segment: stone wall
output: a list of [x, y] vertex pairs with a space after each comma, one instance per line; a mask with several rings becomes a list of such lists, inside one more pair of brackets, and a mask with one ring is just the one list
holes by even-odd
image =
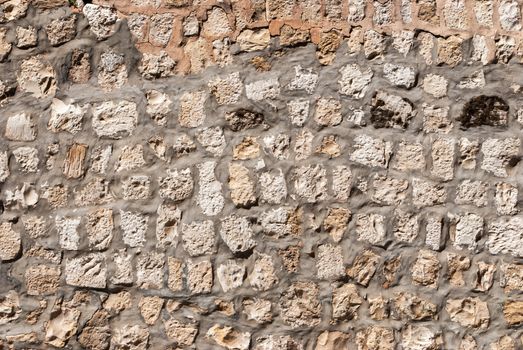
[[85, 3], [81, 0], [0, 0], [0, 349], [89, 349], [372, 350], [406, 349], [523, 350], [523, 219], [518, 188], [522, 186], [523, 58], [521, 4], [514, 0], [220, 0], [120, 0]]

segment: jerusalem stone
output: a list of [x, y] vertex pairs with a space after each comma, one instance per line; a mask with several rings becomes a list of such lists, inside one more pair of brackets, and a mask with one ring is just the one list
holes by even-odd
[[423, 179], [414, 178], [412, 181], [412, 186], [413, 204], [418, 207], [423, 207], [439, 205], [444, 203], [447, 198], [447, 190], [443, 185], [428, 181], [422, 180]]
[[183, 262], [179, 259], [171, 257], [168, 257], [168, 277], [167, 284], [169, 289], [174, 292], [183, 290], [183, 271], [184, 267]]
[[372, 199], [376, 202], [380, 204], [387, 205], [397, 205], [404, 201], [407, 195], [407, 190], [409, 186], [408, 181], [404, 180], [397, 179], [380, 174], [375, 174], [372, 179], [372, 186], [374, 190], [372, 195]]
[[323, 226], [324, 230], [328, 232], [332, 239], [336, 242], [340, 242], [347, 228], [351, 215], [350, 209], [342, 208], [328, 208], [327, 214], [323, 222]]
[[490, 320], [490, 315], [487, 303], [476, 297], [469, 297], [462, 299], [448, 299], [445, 306], [445, 309], [451, 320], [460, 324], [461, 326], [469, 328], [476, 328], [485, 329], [488, 327]]
[[383, 67], [383, 72], [385, 77], [392, 85], [408, 89], [412, 88], [415, 84], [416, 80], [416, 70], [409, 66], [404, 66], [390, 63], [386, 63]]
[[149, 42], [156, 46], [166, 46], [170, 40], [173, 28], [173, 15], [169, 13], [165, 13], [163, 14], [157, 14], [150, 17], [149, 22]]
[[255, 137], [246, 136], [240, 143], [234, 146], [233, 151], [233, 160], [241, 160], [254, 159], [260, 156], [260, 146]]
[[223, 131], [222, 127], [211, 127], [198, 130], [196, 135], [198, 141], [203, 147], [207, 152], [211, 153], [214, 157], [218, 157], [222, 155], [224, 150], [226, 147], [226, 140]]
[[159, 317], [161, 311], [164, 304], [164, 299], [156, 296], [145, 296], [140, 299], [138, 306], [145, 323], [148, 325], [154, 325]]
[[437, 319], [438, 315], [438, 306], [430, 301], [430, 300], [418, 295], [408, 292], [399, 292], [395, 293], [391, 312], [393, 320], [394, 319], [400, 320], [405, 319], [417, 321], [432, 320]]
[[476, 158], [479, 151], [479, 142], [476, 140], [470, 140], [466, 138], [461, 138], [459, 141], [460, 154], [459, 163], [464, 169], [471, 170], [475, 169], [476, 165]]
[[310, 103], [308, 99], [294, 99], [287, 102], [288, 116], [292, 124], [298, 126], [303, 126], [307, 120], [309, 116], [309, 111]]
[[18, 48], [23, 49], [27, 49], [38, 45], [38, 33], [36, 28], [32, 26], [25, 27], [19, 26], [16, 29], [17, 44], [16, 44]]
[[113, 238], [113, 231], [114, 227], [113, 218], [113, 211], [110, 209], [99, 209], [92, 212], [87, 215], [87, 219], [86, 230], [90, 248], [96, 250], [104, 250], [109, 247]]
[[269, 45], [270, 41], [270, 34], [269, 30], [264, 28], [256, 30], [245, 29], [238, 35], [237, 40], [238, 45], [239, 43], [240, 50], [248, 52], [257, 51], [266, 49]]
[[221, 227], [220, 234], [223, 240], [233, 253], [240, 253], [245, 252], [253, 248], [256, 244], [252, 237], [254, 236], [254, 232], [249, 221], [246, 217], [240, 217], [233, 215], [221, 219]]
[[417, 285], [430, 287], [431, 288], [437, 288], [438, 284], [439, 275], [439, 271], [441, 267], [437, 256], [434, 252], [426, 250], [420, 250], [411, 268], [411, 275], [413, 283]]
[[164, 321], [164, 326], [167, 337], [171, 340], [175, 341], [178, 345], [185, 346], [189, 346], [193, 344], [198, 333], [198, 324], [193, 322], [182, 322], [173, 318]]
[[163, 203], [158, 206], [157, 212], [156, 227], [156, 236], [157, 242], [156, 246], [160, 248], [165, 248], [169, 246], [177, 247], [178, 241], [178, 224], [181, 219], [181, 210], [174, 205], [170, 204]]
[[337, 137], [333, 135], [329, 135], [322, 138], [322, 141], [320, 145], [316, 148], [315, 153], [320, 154], [324, 154], [331, 158], [339, 157], [341, 154], [341, 148], [339, 144], [337, 142]]
[[294, 67], [295, 73], [295, 77], [291, 81], [287, 87], [290, 90], [305, 90], [309, 95], [313, 93], [316, 87], [318, 80], [318, 74], [310, 68], [303, 68], [299, 65]]
[[216, 239], [215, 235], [213, 222], [209, 220], [205, 221], [194, 221], [189, 224], [182, 224], [182, 243], [185, 251], [189, 253], [192, 256], [196, 256], [208, 254], [212, 254], [215, 250]]
[[142, 246], [145, 242], [145, 234], [147, 233], [149, 216], [135, 212], [129, 211], [120, 210], [120, 227], [122, 231], [122, 237], [125, 244], [131, 247], [137, 247]]
[[217, 77], [210, 81], [209, 81], [208, 85], [212, 95], [214, 96], [216, 100], [219, 105], [223, 105], [234, 104], [238, 102], [241, 96], [243, 89], [243, 85], [240, 76], [240, 72], [236, 72], [224, 77]]
[[49, 41], [52, 46], [57, 46], [67, 42], [73, 40], [76, 34], [76, 18], [74, 14], [72, 16], [65, 18], [56, 19], [51, 21], [45, 28], [47, 35]]
[[278, 81], [275, 77], [270, 79], [256, 81], [245, 85], [245, 90], [247, 98], [253, 101], [257, 102], [269, 99], [274, 99], [278, 97], [280, 93], [280, 86]]
[[127, 349], [132, 350], [145, 350], [148, 348], [150, 332], [145, 326], [127, 324], [114, 329], [113, 335], [111, 339], [111, 347], [118, 350], [123, 350]]
[[164, 280], [164, 274], [163, 270], [164, 266], [164, 261], [165, 259], [164, 254], [153, 252], [148, 253], [142, 253], [142, 255], [137, 257], [136, 268], [136, 283], [139, 288], [144, 289], [159, 289], [163, 288]]
[[32, 116], [25, 113], [22, 113], [9, 117], [6, 124], [5, 137], [10, 140], [15, 141], [35, 141], [37, 134], [37, 127], [33, 120]]
[[103, 302], [103, 306], [106, 311], [118, 313], [132, 306], [132, 298], [130, 293], [126, 291], [122, 291], [114, 294], [109, 294], [108, 298]]
[[271, 301], [264, 299], [246, 299], [242, 301], [243, 310], [248, 320], [252, 320], [259, 324], [270, 323], [273, 319], [271, 310], [272, 306]]
[[414, 213], [405, 211], [401, 209], [396, 209], [394, 213], [393, 226], [393, 232], [395, 239], [401, 242], [412, 243], [416, 240], [419, 232], [419, 216]]
[[437, 138], [432, 144], [431, 157], [432, 155], [432, 165], [431, 174], [436, 177], [444, 181], [449, 181], [453, 179], [454, 175], [454, 162], [455, 144], [455, 140], [451, 138]]
[[387, 168], [392, 152], [392, 142], [382, 140], [382, 139], [373, 138], [368, 135], [358, 135], [354, 140], [354, 144], [350, 159], [351, 161], [372, 167]]
[[113, 201], [114, 197], [109, 190], [109, 182], [105, 179], [96, 177], [91, 180], [76, 193], [75, 198], [75, 204], [78, 206], [96, 205], [108, 203]]
[[489, 138], [482, 143], [481, 150], [483, 156], [483, 160], [480, 168], [498, 177], [507, 177], [508, 175], [507, 167], [515, 165], [518, 159], [521, 140], [516, 138], [509, 138], [501, 139]]
[[[475, 279], [475, 283], [474, 290], [485, 292], [489, 290], [493, 286], [494, 276], [496, 270], [496, 266], [492, 264], [489, 264], [483, 261], [479, 261], [477, 264], [477, 269]], [[502, 281], [499, 282], [502, 284]]]
[[296, 236], [301, 234], [301, 228], [300, 228], [302, 212], [300, 208], [295, 208], [282, 207], [270, 210], [269, 210], [260, 215], [259, 220], [264, 234], [278, 238], [292, 235]]
[[456, 198], [455, 202], [458, 204], [471, 204], [480, 207], [486, 206], [488, 203], [488, 183], [478, 181], [464, 180], [458, 185], [456, 194]]
[[350, 268], [347, 269], [347, 275], [359, 284], [366, 287], [368, 286], [377, 269], [377, 266], [380, 260], [378, 255], [371, 250], [365, 250], [355, 258]]
[[221, 347], [231, 350], [248, 350], [250, 344], [251, 338], [251, 334], [248, 332], [242, 332], [229, 326], [223, 326], [216, 324], [207, 331], [206, 337], [211, 339], [217, 344]]
[[465, 282], [463, 278], [463, 272], [468, 270], [471, 265], [470, 259], [466, 256], [462, 256], [452, 253], [447, 253], [447, 272], [449, 279], [450, 284], [454, 286], [464, 286]]
[[341, 105], [340, 101], [332, 98], [322, 98], [317, 99], [316, 105], [316, 109], [314, 119], [316, 123], [322, 126], [334, 126], [338, 125], [342, 122]]
[[214, 174], [216, 165], [216, 161], [209, 161], [198, 164], [197, 166], [199, 174], [199, 190], [197, 198], [197, 202], [203, 213], [208, 216], [214, 216], [218, 214], [222, 211], [225, 202], [222, 192], [222, 184], [218, 182]]
[[374, 245], [383, 245], [386, 234], [385, 217], [382, 215], [374, 213], [365, 214], [357, 213], [356, 216], [356, 225], [355, 230], [358, 237], [358, 240], [367, 242]]
[[363, 299], [360, 295], [356, 286], [348, 283], [334, 289], [332, 295], [332, 317], [337, 320], [350, 320], [358, 318], [358, 310], [362, 303], [363, 303]]
[[145, 162], [143, 154], [143, 146], [139, 144], [132, 146], [123, 146], [118, 158], [117, 162], [115, 166], [115, 171], [118, 172], [136, 169], [141, 167], [145, 165]]
[[426, 220], [426, 224], [425, 229], [426, 233], [425, 240], [425, 244], [431, 249], [436, 251], [440, 250], [443, 242], [442, 231], [443, 225], [441, 217], [433, 216], [429, 216]]
[[19, 71], [17, 75], [18, 86], [24, 91], [30, 93], [37, 98], [44, 98], [50, 96], [54, 96], [57, 90], [56, 73], [53, 67], [47, 62], [43, 61], [41, 57], [34, 56], [25, 60], [21, 63]]
[[243, 109], [239, 109], [233, 112], [226, 113], [225, 118], [229, 126], [232, 131], [242, 131], [248, 129], [255, 128], [263, 123], [264, 119], [264, 114], [251, 110]]
[[500, 2], [498, 9], [500, 25], [503, 30], [514, 31], [520, 30], [522, 26], [521, 23], [521, 12], [520, 5], [517, 1], [509, 0], [505, 0]]
[[16, 161], [22, 173], [34, 173], [38, 172], [39, 159], [38, 156], [38, 149], [31, 147], [20, 147], [13, 150], [13, 154]]
[[51, 115], [47, 127], [50, 130], [54, 132], [66, 131], [72, 134], [76, 134], [82, 130], [82, 121], [87, 109], [87, 106], [81, 106], [77, 104], [69, 104], [58, 99], [53, 99], [51, 106]]
[[157, 90], [150, 90], [146, 93], [147, 103], [146, 111], [157, 124], [164, 127], [167, 123], [167, 119], [170, 114], [172, 102], [168, 95], [161, 92]]
[[438, 65], [445, 64], [451, 67], [458, 65], [463, 59], [462, 47], [461, 46], [463, 41], [460, 37], [456, 36], [450, 36], [447, 38], [437, 38], [437, 58], [436, 62]]
[[320, 279], [337, 279], [345, 275], [345, 270], [344, 268], [342, 248], [341, 246], [336, 246], [328, 244], [325, 244], [318, 247], [317, 260], [316, 264], [317, 268], [317, 277]]
[[289, 135], [283, 134], [272, 134], [264, 137], [263, 139], [265, 147], [266, 152], [275, 158], [279, 160], [283, 160], [288, 159], [289, 155], [290, 138]]
[[353, 178], [352, 173], [348, 167], [341, 165], [343, 166], [337, 166], [332, 169], [332, 187], [333, 195], [336, 200], [340, 202], [346, 202], [350, 196]]
[[56, 229], [58, 233], [60, 248], [68, 250], [78, 250], [80, 245], [80, 236], [78, 232], [78, 228], [81, 221], [81, 217], [58, 217], [58, 215], [55, 219], [55, 223]]
[[228, 260], [226, 263], [219, 265], [216, 272], [218, 280], [224, 292], [227, 292], [234, 289], [241, 287], [243, 283], [245, 272], [245, 267], [243, 264], [233, 260]]
[[520, 325], [523, 321], [523, 301], [519, 300], [509, 300], [504, 303], [503, 308], [503, 313], [506, 323], [510, 326], [515, 326]]
[[402, 339], [401, 344], [404, 349], [429, 350], [436, 349], [440, 349], [443, 344], [443, 337], [441, 332], [424, 326], [420, 326], [408, 325], [402, 332], [401, 337]]
[[91, 253], [75, 258], [66, 259], [65, 264], [65, 280], [68, 285], [80, 287], [97, 288], [106, 288], [107, 270], [105, 256], [101, 253]]
[[[371, 82], [373, 75], [373, 71], [369, 68], [364, 70], [359, 66], [355, 64], [351, 64], [345, 66], [340, 70], [341, 78], [338, 82], [340, 86], [339, 90], [341, 94], [349, 96], [355, 99], [360, 99], [364, 97], [368, 89]], [[387, 75], [392, 73], [388, 71], [389, 66], [385, 65], [384, 72]]]
[[283, 291], [281, 295], [279, 305], [283, 322], [288, 325], [293, 329], [303, 327], [312, 327], [320, 323], [322, 307], [319, 298], [319, 288], [317, 284], [309, 281], [296, 281]]
[[518, 213], [519, 209], [517, 208], [518, 196], [518, 188], [514, 185], [510, 183], [500, 182], [501, 183], [496, 183], [494, 200], [496, 205], [496, 210], [499, 215], [514, 215]]
[[115, 252], [112, 257], [115, 267], [113, 274], [110, 279], [111, 283], [118, 284], [133, 284], [133, 271], [132, 260], [133, 256], [127, 253], [125, 249], [120, 249]]
[[326, 199], [327, 185], [326, 170], [320, 164], [315, 166], [303, 166], [295, 168], [293, 173], [295, 193], [307, 203], [314, 203]]
[[448, 81], [445, 77], [439, 75], [433, 74], [428, 74], [423, 80], [422, 86], [424, 91], [428, 94], [432, 95], [436, 98], [440, 98], [447, 95]]
[[122, 181], [123, 199], [130, 200], [136, 200], [145, 199], [149, 198], [150, 194], [150, 177], [143, 175], [134, 175]]
[[167, 169], [167, 176], [163, 177], [160, 177], [158, 181], [159, 185], [159, 193], [160, 197], [172, 200], [177, 202], [189, 198], [192, 194], [194, 185], [192, 175], [191, 168], [180, 169]]
[[523, 219], [519, 215], [505, 219], [499, 219], [490, 222], [488, 226], [488, 237], [485, 246], [487, 247], [491, 254], [509, 254], [518, 257], [523, 257], [523, 250], [520, 243], [523, 241], [523, 237], [521, 236], [521, 232], [523, 229]]
[[518, 264], [514, 264], [504, 263], [501, 267], [500, 287], [504, 287], [504, 293], [509, 293], [513, 291], [519, 291], [523, 290], [523, 265]]
[[26, 270], [24, 274], [27, 291], [28, 295], [47, 295], [56, 293], [60, 285], [60, 281], [61, 271], [59, 266], [51, 265], [35, 265], [37, 266], [32, 266]]
[[122, 87], [127, 81], [128, 75], [125, 63], [125, 58], [124, 54], [120, 54], [110, 50], [102, 53], [100, 57], [98, 77], [98, 83], [102, 89], [107, 92]]
[[94, 106], [93, 112], [92, 125], [93, 129], [98, 136], [102, 138], [116, 139], [120, 139], [125, 136], [131, 135], [136, 127], [138, 120], [138, 114], [136, 104], [132, 102], [123, 100], [118, 102], [110, 101], [100, 103]]
[[261, 173], [259, 177], [259, 185], [261, 189], [260, 198], [261, 203], [280, 204], [286, 199], [287, 195], [287, 187], [284, 175], [281, 169], [275, 169], [274, 171], [270, 171]]
[[424, 154], [423, 146], [419, 143], [409, 143], [405, 141], [401, 141], [397, 146], [396, 151], [393, 158], [391, 164], [392, 168], [403, 171], [408, 170], [423, 170], [426, 164]]
[[206, 117], [204, 107], [207, 97], [204, 91], [195, 91], [193, 92], [186, 92], [180, 96], [180, 109], [178, 117], [178, 121], [182, 127], [191, 128], [197, 127], [201, 125], [204, 121]]
[[145, 53], [142, 58], [140, 65], [138, 68], [141, 73], [145, 79], [165, 78], [174, 75], [174, 71], [176, 66], [176, 62], [164, 51], [162, 51], [158, 54], [151, 54]]
[[395, 341], [394, 332], [392, 329], [373, 325], [374, 326], [369, 326], [356, 332], [356, 342], [358, 350], [393, 350], [395, 347]]
[[70, 308], [62, 307], [55, 305], [55, 309], [52, 315], [53, 316], [46, 325], [45, 336], [45, 343], [56, 347], [63, 348], [71, 337], [75, 335], [78, 329], [78, 323], [81, 313], [79, 310]]
[[291, 46], [289, 47], [307, 44], [310, 39], [309, 30], [295, 29], [292, 26], [284, 24], [280, 31], [279, 44], [282, 46]]
[[98, 40], [102, 40], [108, 38], [114, 33], [115, 25], [118, 19], [115, 8], [101, 6], [89, 3], [84, 6], [82, 10], [84, 15], [89, 23], [90, 31], [95, 35]]
[[367, 30], [364, 35], [364, 45], [363, 45], [365, 57], [370, 60], [381, 56], [385, 53], [386, 46], [385, 35], [373, 30]]
[[21, 237], [20, 234], [12, 229], [12, 224], [8, 222], [3, 222], [0, 226], [0, 242], [1, 240], [0, 249], [0, 260], [5, 261], [13, 260], [17, 257], [20, 252], [22, 245]]
[[309, 158], [312, 154], [312, 143], [315, 136], [307, 129], [303, 129], [297, 134], [295, 138], [294, 147], [295, 159], [299, 161], [299, 160], [303, 160]]
[[370, 120], [375, 128], [385, 128], [406, 129], [408, 126], [411, 119], [415, 116], [416, 112], [412, 103], [407, 99], [400, 96], [389, 94], [383, 91], [377, 91], [374, 95], [372, 99], [371, 116]]
[[279, 282], [275, 272], [272, 256], [255, 252], [256, 259], [252, 270], [249, 276], [249, 282], [253, 289], [260, 291], [265, 291], [270, 289]]
[[187, 263], [187, 285], [189, 290], [192, 295], [202, 294], [206, 294], [210, 293], [213, 285], [213, 277], [212, 262], [203, 260], [199, 262], [194, 262], [189, 260]]

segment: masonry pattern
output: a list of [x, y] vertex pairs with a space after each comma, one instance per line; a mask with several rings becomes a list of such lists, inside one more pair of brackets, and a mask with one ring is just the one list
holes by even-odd
[[134, 0], [126, 1], [0, 0], [0, 349], [92, 349], [96, 350], [187, 349], [272, 350], [404, 349], [515, 350], [523, 348], [523, 219], [519, 191], [522, 181], [523, 78], [522, 4], [514, 0], [235, 0]]

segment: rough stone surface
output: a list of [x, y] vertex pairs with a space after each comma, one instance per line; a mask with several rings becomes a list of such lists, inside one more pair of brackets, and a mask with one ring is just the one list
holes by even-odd
[[38, 349], [147, 350], [151, 349], [356, 350], [399, 349], [516, 350], [522, 347], [523, 222], [519, 192], [521, 164], [523, 26], [520, 0], [246, 0], [224, 1], [182, 0], [75, 0], [0, 0], [0, 299], [0, 349]]

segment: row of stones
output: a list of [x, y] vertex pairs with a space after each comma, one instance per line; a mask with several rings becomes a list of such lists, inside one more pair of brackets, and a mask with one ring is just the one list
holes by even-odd
[[[126, 291], [108, 295], [82, 291], [75, 293], [68, 302], [58, 297], [52, 306], [55, 316], [46, 323], [44, 335], [40, 336], [35, 331], [8, 335], [4, 339], [10, 344], [38, 344], [44, 342], [55, 347], [64, 347], [73, 337], [80, 344], [90, 349], [101, 350], [110, 348], [119, 349], [144, 350], [158, 338], [151, 337], [150, 328], [156, 325], [161, 316], [163, 326], [161, 332], [165, 332], [168, 339], [176, 344], [176, 349], [193, 345], [198, 337], [198, 344], [212, 344], [231, 350], [249, 350], [252, 341], [254, 350], [277, 350], [305, 349], [303, 339], [298, 340], [291, 337], [267, 334], [256, 337], [245, 327], [230, 326], [226, 323], [217, 323], [204, 329], [193, 315], [184, 318], [176, 315], [177, 311], [187, 309], [178, 301], [157, 296], [142, 296], [138, 303], [138, 309], [146, 326], [135, 324], [111, 325], [112, 319], [133, 309], [135, 303], [130, 293]], [[417, 323], [394, 328], [375, 325], [359, 327], [353, 332], [327, 331], [313, 333], [314, 350], [348, 349], [350, 345], [359, 350], [382, 349], [393, 350], [397, 343], [408, 349], [436, 349], [445, 346], [445, 339], [453, 336], [449, 333]], [[318, 324], [323, 310], [319, 297], [318, 286], [310, 282], [295, 282], [283, 294], [279, 304], [285, 321], [293, 323], [296, 329]], [[370, 298], [368, 310], [373, 320], [381, 320], [384, 316], [405, 314], [425, 318], [433, 312], [434, 304], [409, 293], [399, 293], [390, 311], [382, 297]], [[448, 299], [445, 308], [451, 321], [470, 328], [486, 328], [491, 320], [487, 304], [478, 298]], [[333, 288], [333, 315], [348, 319], [357, 318], [359, 309], [364, 300], [352, 283]], [[247, 298], [242, 301], [242, 312], [249, 322], [261, 324], [272, 321], [271, 303], [267, 300], [256, 298]], [[207, 315], [214, 312], [230, 317], [237, 314], [234, 303], [220, 299], [214, 299], [215, 306], [204, 306], [192, 307], [192, 313]], [[6, 294], [1, 303], [13, 312], [7, 317], [16, 321], [22, 314], [18, 295], [12, 290]], [[514, 338], [508, 335], [497, 336], [497, 341], [491, 342], [490, 350], [513, 350], [517, 347]], [[517, 314], [518, 302], [506, 302], [502, 310], [508, 322], [522, 318]], [[475, 337], [467, 333], [461, 340], [459, 350], [473, 350], [478, 348]], [[34, 324], [48, 305], [44, 300], [39, 308], [28, 313], [26, 319], [29, 324]], [[82, 330], [79, 322], [81, 316], [88, 317]], [[88, 305], [101, 305], [96, 311], [88, 310]]]
[[[182, 50], [187, 63], [176, 54], [163, 51], [144, 51], [141, 64], [139, 68], [144, 76], [150, 79], [168, 76], [181, 72], [189, 72], [198, 73], [208, 66], [217, 63], [222, 67], [231, 63], [235, 52], [264, 50], [272, 46], [290, 46], [308, 43], [314, 36], [305, 31], [285, 25], [279, 37], [279, 44], [271, 43], [271, 35], [269, 29], [246, 29], [236, 39], [237, 49], [232, 48], [229, 40], [208, 43], [202, 36], [195, 41], [188, 41]], [[416, 38], [419, 54], [427, 64], [445, 64], [454, 66], [465, 60], [465, 48], [469, 41], [456, 36], [441, 37], [437, 38], [427, 32], [416, 32], [412, 30], [392, 31], [392, 41], [387, 34], [372, 30], [364, 30], [359, 27], [354, 27], [348, 36], [336, 31], [317, 33], [317, 57], [322, 64], [331, 64], [345, 37], [350, 53], [356, 53], [363, 49], [365, 56], [369, 59], [383, 56], [391, 47], [401, 54], [407, 55], [411, 49]], [[495, 60], [507, 63], [514, 55], [522, 56], [518, 38], [505, 35], [493, 37], [476, 34], [471, 41], [473, 48], [470, 59], [486, 64]], [[100, 86], [106, 90], [122, 87], [126, 82], [128, 74], [123, 53], [108, 51], [102, 54], [98, 77]], [[91, 30], [99, 40], [103, 40], [114, 34], [117, 15], [112, 9], [89, 4], [84, 7], [84, 14], [89, 21]], [[52, 20], [45, 28], [49, 42], [53, 45], [61, 45], [76, 38], [76, 14], [66, 18]], [[90, 75], [89, 52], [81, 49], [75, 49], [72, 59], [72, 81], [86, 82]], [[19, 26], [15, 29], [17, 46], [23, 49], [38, 45], [37, 31], [35, 27]], [[13, 45], [13, 35], [9, 35], [8, 29], [4, 27], [0, 31], [0, 61], [7, 59]], [[170, 36], [163, 38], [158, 34], [173, 31], [171, 26], [165, 28], [154, 30], [156, 41], [167, 42]], [[257, 57], [252, 64], [261, 69], [270, 69], [270, 64], [262, 57]], [[132, 32], [143, 37], [143, 28], [130, 20], [129, 25]], [[156, 21], [166, 25], [163, 19]], [[216, 12], [218, 8], [213, 8], [212, 13]], [[161, 19], [166, 14], [160, 14]], [[220, 28], [213, 26], [209, 28]]]
[[[294, 281], [281, 293], [277, 307], [281, 321], [292, 328], [314, 327], [320, 324], [325, 313], [330, 313], [329, 318], [334, 324], [363, 317], [363, 308], [374, 321], [394, 320], [415, 321], [434, 320], [445, 317], [476, 334], [486, 331], [491, 321], [490, 314], [494, 309], [501, 309], [507, 326], [516, 326], [522, 323], [521, 309], [523, 300], [505, 300], [502, 305], [490, 304], [478, 297], [447, 298], [442, 307], [428, 299], [414, 293], [396, 290], [391, 300], [381, 295], [363, 295], [357, 286], [351, 283], [335, 283], [328, 289], [331, 308], [326, 308], [320, 300], [319, 284], [309, 281]], [[164, 308], [171, 314], [168, 319], [162, 318], [167, 337], [183, 346], [192, 345], [199, 331], [198, 321], [173, 315], [184, 306], [176, 300], [154, 296], [142, 296], [138, 305], [145, 324], [155, 326]], [[75, 334], [80, 311], [75, 308], [72, 316], [65, 310], [72, 310], [66, 305], [57, 305], [63, 314], [46, 324], [46, 342], [61, 348]], [[260, 297], [243, 297], [240, 301], [246, 324], [263, 324], [273, 322], [276, 311], [271, 301]], [[30, 281], [29, 290], [31, 295], [56, 292], [58, 285], [56, 270], [50, 266], [38, 265], [25, 272]], [[194, 264], [188, 261], [187, 282], [193, 294], [210, 293], [213, 283], [212, 263], [205, 261]], [[247, 332], [243, 333], [233, 328], [214, 325], [205, 333], [220, 345], [230, 349], [249, 349], [251, 334]], [[158, 281], [162, 281], [163, 275], [159, 269], [158, 256], [153, 254], [142, 257], [148, 262], [138, 266], [143, 288], [156, 288]], [[221, 265], [217, 272], [222, 288], [237, 288], [243, 281], [242, 266], [230, 261], [225, 265]], [[13, 290], [3, 296], [0, 303], [10, 313], [3, 313], [1, 321], [5, 323], [18, 319], [22, 312], [18, 294]], [[132, 299], [129, 292], [125, 291], [106, 296], [102, 306], [114, 314], [132, 306]], [[432, 257], [421, 251], [412, 270], [413, 282], [419, 282], [417, 278], [434, 278], [434, 268], [431, 264]], [[75, 262], [75, 268], [83, 268], [95, 284], [105, 272], [99, 270], [99, 257], [93, 254]], [[182, 263], [179, 259], [169, 258], [169, 287], [179, 291], [181, 284], [181, 269]], [[478, 278], [477, 289], [490, 288], [496, 266], [482, 263], [477, 274]], [[421, 339], [414, 337], [412, 347], [428, 337], [434, 349], [443, 344], [442, 331], [421, 326], [422, 331]], [[213, 302], [217, 305], [206, 311], [199, 306], [199, 313], [206, 314], [215, 310], [229, 317], [236, 314], [234, 302], [217, 298]], [[462, 272], [467, 262], [454, 255], [452, 265], [455, 269], [450, 280], [454, 284], [462, 282]], [[395, 329], [372, 325], [380, 332], [385, 332], [388, 341], [379, 348], [393, 349]], [[522, 271], [521, 266], [513, 277], [517, 278], [504, 281], [507, 289], [511, 282], [516, 282], [516, 287], [521, 289]], [[255, 266], [251, 280], [254, 274], [268, 274], [267, 266]], [[364, 282], [369, 272], [366, 268], [360, 266], [358, 273]], [[55, 326], [75, 327], [67, 332], [54, 330]], [[241, 346], [229, 344], [239, 337], [242, 341]], [[270, 257], [261, 257], [264, 265], [270, 264]], [[267, 276], [259, 277], [258, 282], [268, 283]], [[31, 312], [26, 321], [31, 324], [35, 320]], [[421, 327], [419, 325], [405, 324], [403, 328]], [[375, 349], [365, 347], [365, 340], [357, 349]], [[388, 273], [395, 273], [398, 267], [394, 265], [392, 270], [388, 269]], [[118, 333], [117, 329], [112, 340], [118, 342]], [[66, 269], [69, 274], [77, 274], [71, 270]], [[447, 313], [438, 313], [440, 308]], [[147, 328], [139, 327], [147, 333]], [[220, 337], [221, 332], [227, 333]]]

